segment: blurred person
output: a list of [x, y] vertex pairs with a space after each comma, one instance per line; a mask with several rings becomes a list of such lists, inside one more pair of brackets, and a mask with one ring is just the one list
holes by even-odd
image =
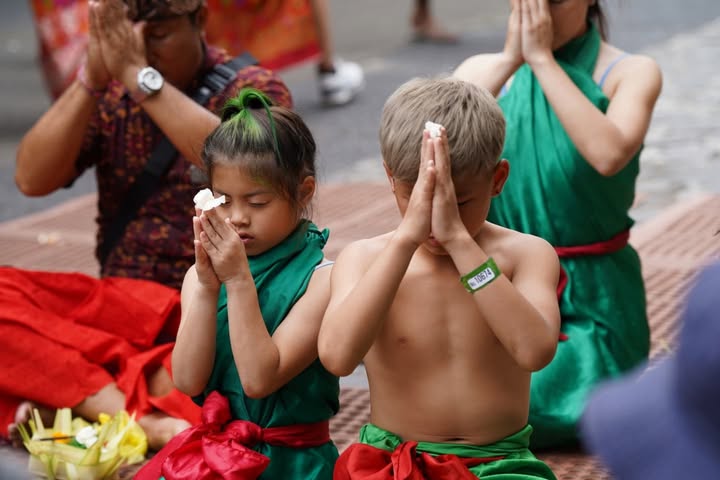
[[431, 10], [430, 0], [415, 0], [414, 5], [415, 5], [411, 21], [414, 41], [421, 42], [427, 42], [443, 44], [453, 44], [458, 43], [459, 39], [456, 35], [447, 31], [438, 24]]
[[649, 331], [640, 259], [628, 240], [633, 221], [628, 212], [633, 202], [642, 146], [661, 87], [661, 73], [656, 62], [645, 56], [628, 54], [606, 42], [603, 11], [599, 0], [512, 0], [505, 46], [501, 53], [476, 55], [461, 63], [454, 75], [487, 88], [497, 96], [509, 124], [503, 156], [510, 161], [511, 173], [502, 194], [493, 199], [488, 218], [490, 222], [545, 238], [556, 247], [563, 268], [558, 293], [562, 317], [561, 340], [554, 360], [546, 368], [532, 375], [530, 421], [535, 430], [531, 443], [535, 449], [577, 442], [577, 424], [590, 389], [603, 378], [615, 377], [645, 361], [649, 352]]
[[320, 57], [318, 63], [318, 76], [320, 96], [323, 103], [330, 106], [339, 106], [351, 102], [364, 88], [364, 74], [362, 68], [356, 63], [343, 60], [335, 56], [331, 34], [330, 21], [327, 0], [311, 0], [315, 19], [317, 25], [320, 50]]
[[718, 315], [720, 308], [720, 263], [715, 263], [701, 271], [687, 298], [684, 311], [680, 319], [680, 331], [677, 351], [656, 363], [645, 365], [620, 379], [604, 383], [592, 392], [581, 422], [582, 439], [585, 446], [600, 458], [617, 480], [647, 480], [706, 479], [717, 478], [720, 467], [720, 391], [720, 351], [717, 347], [720, 330]]
[[[192, 221], [193, 197], [202, 179], [200, 152], [205, 137], [221, 122], [216, 114], [227, 97], [246, 85], [264, 90], [278, 105], [291, 105], [288, 89], [270, 70], [250, 65], [234, 73], [225, 65], [231, 57], [203, 40], [208, 8], [203, 0], [90, 0], [89, 5], [89, 33], [86, 60], [77, 77], [22, 139], [17, 152], [16, 184], [25, 195], [44, 195], [71, 184], [85, 169], [94, 166], [98, 184], [98, 246], [101, 280], [73, 273], [34, 272], [4, 267], [0, 280], [0, 335], [4, 339], [0, 351], [7, 362], [0, 380], [0, 434], [17, 439], [17, 425], [26, 422], [34, 405], [48, 413], [59, 407], [72, 407], [75, 414], [95, 421], [100, 412], [136, 411], [153, 449], [163, 445], [173, 435], [199, 419], [199, 409], [173, 386], [170, 374], [170, 354], [179, 321], [179, 287], [194, 258]], [[162, 144], [170, 147], [170, 164], [125, 225], [120, 217], [136, 182], [143, 177], [155, 149]], [[222, 71], [228, 83], [202, 106], [190, 97], [213, 74]], [[119, 231], [117, 238], [108, 238], [112, 231]]]
[[[98, 186], [98, 247], [96, 252], [101, 268], [101, 276], [117, 276], [149, 279], [179, 289], [193, 258], [191, 218], [198, 183], [193, 166], [201, 167], [200, 148], [205, 138], [219, 123], [217, 113], [225, 98], [247, 85], [264, 90], [280, 105], [291, 105], [290, 95], [284, 83], [271, 71], [255, 66], [244, 67], [224, 90], [212, 96], [204, 106], [197, 103], [190, 97], [214, 66], [231, 60], [226, 52], [206, 44], [203, 33], [208, 11], [204, 0], [131, 0], [126, 8], [121, 0], [90, 0], [90, 32], [86, 61], [73, 83], [23, 137], [18, 147], [15, 178], [20, 191], [29, 196], [46, 195], [69, 185], [88, 168], [95, 167]], [[117, 239], [107, 239], [133, 182], [140, 176], [154, 149], [165, 136], [179, 153], [157, 187]]]
[[365, 83], [363, 69], [356, 63], [343, 60], [335, 55], [328, 0], [305, 0], [294, 2], [283, 0], [238, 1], [208, 0], [210, 15], [208, 22], [208, 37], [233, 53], [248, 50], [260, 60], [261, 65], [278, 70], [312, 60], [316, 63], [318, 88], [321, 103], [327, 106], [340, 106], [351, 102], [364, 88]]

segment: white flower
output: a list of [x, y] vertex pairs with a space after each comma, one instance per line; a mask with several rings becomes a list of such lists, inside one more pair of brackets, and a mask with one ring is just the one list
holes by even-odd
[[195, 206], [203, 211], [211, 210], [213, 208], [225, 203], [225, 195], [215, 198], [213, 195], [211, 189], [206, 188], [201, 190], [195, 195], [193, 199]]
[[436, 138], [440, 136], [440, 130], [442, 127], [442, 125], [429, 121], [428, 120], [425, 124], [425, 129], [429, 131], [430, 133], [430, 137], [432, 138]]
[[97, 433], [94, 427], [90, 426], [87, 426], [78, 431], [75, 436], [75, 440], [79, 443], [83, 445], [88, 448], [92, 446], [98, 439]]

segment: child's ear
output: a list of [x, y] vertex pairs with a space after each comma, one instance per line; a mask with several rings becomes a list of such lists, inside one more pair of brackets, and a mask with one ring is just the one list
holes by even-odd
[[501, 159], [496, 166], [493, 173], [492, 186], [492, 190], [491, 192], [493, 197], [500, 194], [508, 178], [510, 166], [508, 161], [505, 159]]
[[392, 172], [386, 163], [383, 160], [383, 166], [385, 170], [386, 175], [390, 183], [391, 188], [392, 192], [395, 192], [395, 181]]
[[316, 181], [314, 176], [306, 176], [301, 184], [299, 188], [299, 198], [301, 206], [304, 208], [310, 203], [315, 192], [316, 186]]

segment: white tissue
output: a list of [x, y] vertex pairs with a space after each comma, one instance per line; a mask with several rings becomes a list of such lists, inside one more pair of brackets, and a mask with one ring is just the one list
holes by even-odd
[[425, 124], [425, 129], [429, 131], [430, 133], [430, 137], [432, 138], [436, 138], [440, 136], [440, 130], [442, 127], [442, 125], [429, 121], [428, 120]]
[[203, 211], [210, 210], [220, 205], [225, 203], [225, 195], [222, 195], [216, 198], [213, 195], [211, 189], [206, 188], [201, 190], [195, 195], [193, 199], [195, 206]]

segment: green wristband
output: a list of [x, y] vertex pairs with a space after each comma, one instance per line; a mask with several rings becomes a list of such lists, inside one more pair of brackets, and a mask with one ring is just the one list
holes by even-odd
[[483, 288], [492, 282], [502, 274], [491, 256], [488, 260], [466, 275], [460, 277], [460, 281], [468, 292], [473, 293]]

